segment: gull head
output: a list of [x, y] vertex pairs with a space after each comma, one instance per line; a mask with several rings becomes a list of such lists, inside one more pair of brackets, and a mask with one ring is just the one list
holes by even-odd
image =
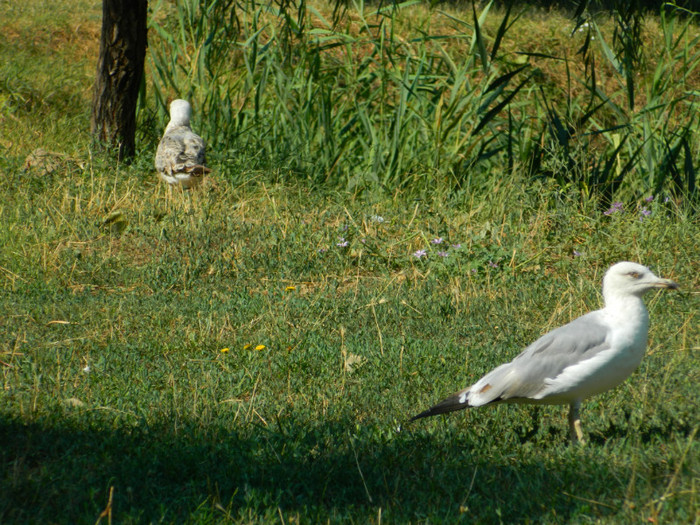
[[170, 122], [169, 126], [173, 127], [178, 126], [189, 126], [192, 110], [191, 106], [186, 100], [180, 99], [176, 99], [171, 102], [170, 107]]
[[648, 268], [640, 264], [632, 262], [619, 262], [608, 269], [603, 280], [603, 294], [606, 302], [610, 299], [618, 297], [633, 296], [640, 297], [647, 292], [655, 288], [678, 289], [678, 284], [670, 280], [661, 278], [657, 276]]

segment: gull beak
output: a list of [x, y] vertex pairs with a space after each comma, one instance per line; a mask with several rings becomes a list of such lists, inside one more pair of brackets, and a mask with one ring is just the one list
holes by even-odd
[[667, 279], [662, 279], [660, 278], [652, 285], [657, 288], [674, 289], [674, 290], [679, 288], [679, 285], [675, 282], [671, 280]]

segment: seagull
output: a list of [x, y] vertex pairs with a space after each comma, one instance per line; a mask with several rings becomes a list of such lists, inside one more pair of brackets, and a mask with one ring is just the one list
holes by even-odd
[[190, 105], [186, 100], [176, 99], [170, 103], [170, 121], [158, 146], [155, 159], [155, 166], [163, 180], [172, 185], [181, 185], [184, 189], [188, 189], [200, 183], [203, 175], [212, 171], [205, 166], [205, 144], [202, 138], [191, 130], [190, 121], [192, 110]]
[[522, 351], [515, 359], [492, 370], [472, 385], [456, 393], [414, 417], [410, 421], [467, 408], [499, 403], [570, 404], [569, 420], [571, 443], [583, 442], [584, 438], [579, 414], [582, 400], [606, 391], [620, 384], [638, 367], [645, 353], [650, 318], [641, 296], [654, 288], [677, 289], [679, 285], [671, 280], [659, 278], [645, 266], [632, 262], [619, 262], [608, 269], [603, 280], [604, 308], [586, 314], [544, 335]]

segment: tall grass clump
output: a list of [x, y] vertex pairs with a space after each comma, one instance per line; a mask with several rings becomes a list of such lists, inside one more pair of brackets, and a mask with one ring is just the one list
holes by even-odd
[[[200, 113], [212, 119], [209, 139], [215, 149], [230, 148], [230, 156], [242, 151], [254, 152], [272, 164], [282, 163], [300, 176], [357, 189], [370, 186], [433, 188], [436, 182], [459, 187], [475, 177], [484, 179], [511, 154], [517, 141], [512, 132], [524, 125], [525, 111], [513, 111], [515, 95], [526, 86], [530, 66], [508, 64], [499, 53], [499, 44], [511, 21], [507, 10], [494, 42], [489, 45], [479, 30], [490, 10], [490, 3], [469, 22], [450, 15], [451, 34], [433, 34], [426, 30], [407, 39], [396, 35], [397, 12], [414, 7], [417, 1], [376, 9], [357, 1], [336, 26], [318, 10], [302, 3], [295, 23], [287, 11], [260, 4], [238, 7], [239, 38], [227, 48], [213, 46], [226, 31], [208, 17], [206, 5], [195, 23], [189, 18], [190, 8], [185, 2], [172, 19], [177, 27], [167, 27], [154, 23], [163, 39], [151, 44], [151, 63], [155, 73], [155, 95], [161, 103], [169, 93], [189, 94], [199, 101]], [[177, 49], [185, 61], [174, 59], [168, 63], [162, 59], [166, 42], [168, 49]], [[291, 36], [283, 32], [292, 26]]]
[[[636, 195], [669, 192], [676, 196], [684, 195], [697, 200], [696, 175], [700, 150], [692, 138], [698, 131], [698, 92], [695, 88], [700, 60], [700, 35], [692, 17], [680, 17], [671, 8], [661, 9], [657, 33], [649, 37], [659, 41], [660, 58], [655, 61], [643, 53], [640, 11], [617, 11], [612, 44], [608, 41], [595, 16], [579, 19], [578, 29], [585, 32], [585, 39], [578, 53], [584, 64], [585, 74], [576, 81], [586, 89], [574, 98], [569, 92], [562, 112], [544, 100], [547, 125], [540, 142], [549, 146], [547, 154], [540, 151], [534, 158], [537, 169], [547, 162], [557, 168], [541, 171], [552, 176], [561, 184], [574, 183], [590, 194], [600, 194], [604, 199], [603, 205], [607, 207], [621, 188]], [[567, 57], [553, 57], [567, 61], [567, 76], [571, 75]]]
[[[419, 193], [435, 189], [493, 188], [494, 182], [516, 169], [534, 177], [553, 177], [562, 188], [572, 184], [592, 195], [602, 195], [605, 204], [620, 192], [628, 198], [673, 191], [678, 195], [696, 195], [695, 177], [700, 153], [692, 136], [698, 131], [698, 94], [692, 83], [697, 79], [700, 51], [696, 17], [664, 7], [653, 41], [661, 40], [662, 58], [643, 53], [640, 11], [618, 11], [612, 40], [598, 21], [601, 16], [581, 12], [575, 29], [586, 29], [585, 38], [574, 58], [548, 49], [523, 50], [503, 47], [515, 30], [520, 16], [507, 9], [496, 13], [491, 1], [479, 10], [452, 12], [421, 8], [413, 1], [375, 8], [356, 0], [339, 13], [317, 4], [202, 2], [187, 1], [171, 6], [156, 4], [150, 22], [156, 36], [149, 45], [154, 97], [163, 111], [169, 97], [184, 96], [193, 99], [209, 142], [228, 167], [242, 157], [260, 167], [276, 166], [305, 179], [351, 188], [405, 188]], [[565, 86], [542, 87], [539, 60], [564, 62], [567, 80]], [[423, 9], [422, 21], [409, 32], [397, 30], [416, 9]], [[624, 30], [632, 23], [636, 29], [632, 34]]]

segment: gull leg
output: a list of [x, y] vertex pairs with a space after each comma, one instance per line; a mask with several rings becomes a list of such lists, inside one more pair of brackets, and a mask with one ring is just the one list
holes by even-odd
[[579, 400], [570, 405], [570, 410], [568, 418], [570, 431], [571, 444], [578, 444], [576, 443], [584, 444], [585, 442], [579, 415], [581, 403]]

